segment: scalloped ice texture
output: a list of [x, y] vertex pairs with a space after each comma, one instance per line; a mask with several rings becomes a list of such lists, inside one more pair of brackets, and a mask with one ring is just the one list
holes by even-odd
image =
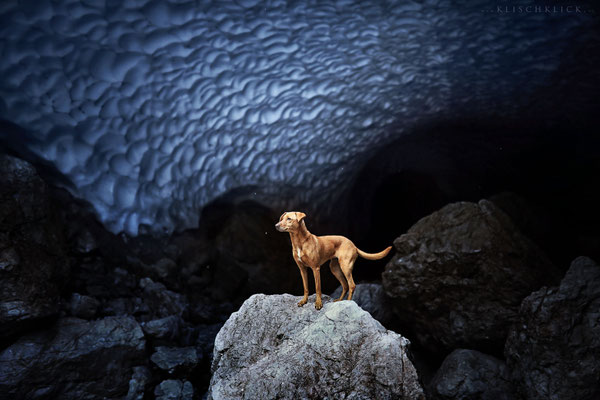
[[489, 111], [508, 114], [535, 89], [546, 84], [558, 67], [565, 40], [584, 21], [583, 17], [531, 14], [511, 17], [481, 12], [490, 6], [489, 1], [474, 1], [450, 7], [443, 1], [410, 2], [350, 1], [180, 1], [148, 0], [126, 1], [4, 1], [0, 6], [0, 117], [23, 127], [29, 134], [30, 150], [52, 163], [76, 184], [75, 195], [90, 201], [109, 230], [137, 234], [140, 223], [165, 231], [196, 226], [200, 208], [223, 193], [240, 186], [255, 185], [266, 196], [284, 186], [298, 187], [301, 199], [318, 205], [352, 176], [353, 160], [417, 123], [434, 117]]

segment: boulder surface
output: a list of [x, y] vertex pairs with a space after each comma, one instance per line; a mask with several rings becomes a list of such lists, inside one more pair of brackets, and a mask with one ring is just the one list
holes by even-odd
[[600, 399], [600, 266], [587, 257], [579, 257], [573, 261], [559, 287], [543, 288], [527, 297], [522, 303], [518, 321], [511, 330], [506, 343], [505, 352], [507, 362], [522, 393], [527, 399], [575, 400]]
[[462, 202], [451, 204], [420, 220], [404, 234], [393, 242], [397, 252], [383, 273], [383, 286], [386, 293], [392, 300], [394, 311], [401, 324], [411, 329], [415, 340], [432, 352], [447, 352], [457, 348], [492, 349], [500, 351], [503, 347], [510, 325], [515, 321], [521, 301], [533, 291], [546, 284], [559, 281], [561, 274], [538, 248], [522, 234], [507, 216], [491, 202], [482, 199], [479, 203]]
[[24, 336], [0, 353], [0, 393], [14, 399], [58, 398], [63, 399], [89, 399], [122, 397], [127, 394], [132, 367], [141, 363], [145, 356], [145, 343], [142, 330], [137, 322], [131, 317], [109, 317], [91, 322], [74, 318], [60, 318], [51, 329]]
[[[359, 307], [368, 312], [377, 320], [385, 326], [389, 328], [393, 318], [392, 309], [385, 295], [382, 285], [377, 283], [362, 283], [357, 285], [352, 299]], [[331, 296], [334, 299], [339, 298], [342, 292], [342, 288], [340, 285]]]
[[444, 361], [428, 386], [428, 400], [452, 400], [456, 399], [491, 400], [513, 400], [517, 399], [510, 382], [510, 377], [505, 363], [495, 357], [473, 350], [459, 349], [452, 352]]
[[249, 298], [237, 312], [233, 313], [216, 337], [212, 367], [213, 374], [209, 390], [209, 400], [240, 398], [248, 399], [265, 398], [293, 399], [306, 398], [355, 399], [423, 399], [424, 395], [415, 370], [407, 355], [408, 340], [393, 332], [386, 329], [352, 301], [332, 302], [328, 296], [324, 296], [324, 307], [319, 312], [309, 305], [315, 300], [312, 295], [308, 305], [299, 309], [296, 304], [301, 298], [289, 294], [268, 296], [260, 294]]
[[61, 290], [67, 280], [70, 268], [62, 226], [48, 191], [48, 186], [39, 176], [32, 165], [22, 160], [0, 153], [0, 339], [17, 334], [34, 325], [38, 320], [56, 315], [59, 310], [59, 300]]

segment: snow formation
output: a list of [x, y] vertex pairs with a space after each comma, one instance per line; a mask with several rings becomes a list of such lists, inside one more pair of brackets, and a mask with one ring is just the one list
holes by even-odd
[[0, 117], [26, 130], [28, 150], [51, 162], [75, 184], [75, 194], [91, 202], [108, 228], [136, 235], [141, 224], [168, 231], [196, 226], [200, 207], [230, 190], [244, 186], [258, 187], [261, 196], [277, 195], [283, 187], [294, 187], [299, 200], [317, 203], [333, 195], [338, 185], [350, 180], [359, 160], [421, 121], [452, 115], [488, 111], [510, 113], [537, 88], [545, 85], [558, 68], [565, 41], [585, 20], [582, 16], [533, 14], [498, 15], [489, 1], [467, 1], [452, 5], [445, 1], [387, 2], [372, 0], [308, 1], [227, 1], [143, 0], [129, 1], [93, 0], [29, 1], [0, 3]]

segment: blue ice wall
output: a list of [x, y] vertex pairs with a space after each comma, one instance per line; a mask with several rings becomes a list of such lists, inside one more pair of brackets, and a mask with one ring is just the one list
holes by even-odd
[[483, 113], [509, 115], [526, 103], [537, 89], [552, 84], [551, 77], [560, 68], [561, 56], [586, 19], [586, 15], [532, 13], [500, 15], [491, 1], [446, 2], [376, 1], [175, 1], [153, 0], [119, 1], [82, 0], [48, 1], [2, 1], [0, 7], [0, 117], [22, 127], [27, 133], [28, 150], [51, 162], [75, 184], [74, 194], [91, 202], [103, 222], [112, 230], [136, 234], [140, 223], [167, 230], [196, 226], [200, 207], [236, 186], [256, 185], [264, 199], [276, 199], [282, 187], [293, 187], [300, 201], [329, 205], [337, 189], [351, 179], [361, 157], [425, 120]]

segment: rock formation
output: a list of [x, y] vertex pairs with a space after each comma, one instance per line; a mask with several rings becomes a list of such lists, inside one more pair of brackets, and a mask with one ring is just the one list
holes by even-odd
[[430, 383], [428, 393], [428, 400], [455, 400], [459, 399], [468, 400], [513, 400], [518, 398], [515, 394], [510, 382], [510, 376], [504, 362], [491, 356], [473, 350], [459, 349], [452, 352], [444, 361]]
[[600, 398], [600, 322], [600, 266], [587, 257], [579, 257], [573, 261], [570, 268], [558, 287], [545, 287], [533, 293], [523, 300], [518, 319], [511, 330], [506, 343], [505, 354], [509, 366], [522, 394], [529, 399], [591, 400]]
[[[49, 398], [74, 399], [116, 398], [139, 399], [156, 394], [168, 398], [180, 385], [182, 399], [207, 390], [210, 377], [210, 357], [215, 336], [233, 308], [231, 304], [196, 295], [195, 287], [169, 269], [189, 269], [187, 262], [176, 255], [180, 249], [169, 244], [167, 240], [142, 237], [134, 239], [110, 234], [98, 223], [85, 205], [74, 199], [65, 191], [47, 185], [30, 163], [5, 155], [0, 155], [0, 303], [0, 398]], [[192, 299], [195, 309], [190, 310]]]
[[324, 297], [324, 308], [318, 312], [312, 307], [297, 308], [296, 302], [301, 298], [289, 295], [254, 295], [243, 304], [239, 311], [233, 314], [216, 337], [209, 398], [214, 400], [237, 398], [275, 398], [288, 399], [311, 398], [382, 399], [424, 399], [423, 393], [415, 370], [407, 355], [408, 340], [397, 334], [387, 330], [352, 301], [332, 302], [328, 296]]
[[445, 351], [463, 347], [478, 349], [502, 348], [511, 323], [515, 321], [519, 305], [523, 298], [547, 282], [558, 282], [558, 271], [540, 250], [528, 239], [522, 235], [508, 217], [489, 201], [482, 200], [478, 203], [463, 202], [451, 204], [422, 219], [394, 242], [397, 253], [387, 265], [383, 277], [383, 286], [387, 295], [392, 298], [395, 314], [402, 324], [413, 331], [416, 339], [426, 348], [434, 352]]
[[34, 167], [25, 161], [9, 156], [0, 154], [0, 339], [21, 332], [34, 324], [37, 320], [58, 314], [60, 292], [64, 285], [70, 269], [70, 261], [66, 256], [67, 249], [60, 219], [49, 193], [47, 185], [38, 175]]
[[115, 398], [127, 395], [131, 368], [138, 363], [142, 363], [145, 356], [145, 342], [143, 333], [138, 323], [131, 317], [109, 317], [91, 322], [74, 318], [59, 319], [56, 324], [46, 330], [26, 335], [0, 353], [0, 394], [19, 399], [46, 398], [80, 399]]

